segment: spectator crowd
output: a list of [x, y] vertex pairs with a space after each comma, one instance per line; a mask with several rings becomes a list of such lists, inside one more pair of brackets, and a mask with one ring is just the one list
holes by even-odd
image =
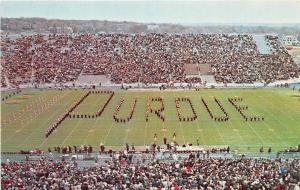
[[72, 189], [76, 190], [99, 189], [151, 189], [155, 190], [168, 189], [178, 190], [183, 189], [237, 189], [241, 190], [246, 189], [286, 189], [299, 190], [300, 180], [300, 161], [297, 159], [291, 160], [271, 159], [231, 158], [210, 158], [204, 159], [200, 158], [199, 154], [190, 154], [188, 158], [176, 161], [151, 159], [148, 163], [144, 163], [145, 159], [141, 158], [136, 158], [131, 154], [114, 154], [112, 159], [103, 163], [85, 167], [78, 167], [77, 162], [63, 160], [61, 161], [43, 158], [38, 161], [32, 162], [28, 161], [18, 162], [11, 162], [9, 161], [1, 163], [2, 171], [2, 176], [1, 185], [3, 189]]
[[166, 83], [185, 82], [192, 83], [201, 82], [200, 78], [192, 78], [186, 77], [184, 65], [189, 64], [210, 64], [213, 73], [217, 82], [230, 83], [247, 83], [260, 82], [269, 83], [276, 80], [293, 78], [299, 76], [299, 69], [285, 49], [281, 46], [277, 37], [267, 35], [265, 39], [271, 50], [271, 54], [260, 54], [256, 44], [251, 35], [221, 34], [163, 34], [153, 33], [151, 34], [57, 34], [43, 35], [39, 34], [14, 37], [1, 36], [1, 63], [2, 69], [1, 86], [5, 87], [7, 82], [14, 86], [25, 83], [43, 84], [48, 83], [63, 83], [77, 80], [80, 74], [89, 74], [106, 75], [114, 83], [132, 83], [141, 82], [146, 84], [151, 83]]

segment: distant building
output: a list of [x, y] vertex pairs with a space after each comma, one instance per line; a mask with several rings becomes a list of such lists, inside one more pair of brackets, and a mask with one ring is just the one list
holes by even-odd
[[56, 33], [60, 34], [65, 33], [69, 34], [73, 33], [73, 29], [70, 27], [50, 27], [49, 30], [51, 33]]
[[159, 25], [154, 24], [151, 24], [147, 25], [147, 30], [153, 30], [151, 31], [156, 30], [159, 28]]
[[282, 40], [284, 45], [288, 46], [289, 45], [295, 45], [299, 43], [296, 36], [290, 35], [286, 35], [288, 36], [283, 36]]

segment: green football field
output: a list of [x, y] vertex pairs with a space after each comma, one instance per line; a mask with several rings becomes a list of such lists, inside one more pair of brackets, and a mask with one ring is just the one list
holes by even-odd
[[[1, 145], [2, 151], [14, 151], [41, 148], [45, 150], [49, 147], [68, 145], [79, 145], [88, 144], [97, 149], [101, 143], [107, 146], [122, 146], [126, 143], [137, 145], [147, 145], [153, 143], [155, 134], [157, 134], [157, 143], [162, 144], [164, 135], [171, 142], [174, 131], [176, 135], [176, 140], [179, 144], [188, 143], [196, 144], [197, 139], [200, 145], [216, 146], [229, 145], [234, 149], [241, 151], [257, 151], [260, 146], [272, 146], [274, 150], [280, 150], [289, 147], [294, 147], [300, 143], [300, 92], [289, 89], [212, 89], [169, 91], [125, 91], [117, 90], [100, 117], [94, 118], [67, 118], [49, 137], [45, 139], [45, 131], [59, 119], [87, 90], [77, 90], [24, 90], [19, 94], [1, 103]], [[91, 94], [72, 112], [78, 114], [86, 114], [93, 113], [102, 108], [110, 94]], [[194, 106], [197, 118], [194, 122], [179, 122], [174, 98], [188, 97]], [[166, 109], [160, 113], [166, 118], [164, 123], [155, 113], [150, 113], [148, 123], [145, 119], [148, 99], [162, 97]], [[245, 121], [227, 99], [239, 97], [244, 100], [235, 102], [239, 106], [249, 106], [243, 112], [247, 117], [256, 116], [264, 117], [264, 121]], [[211, 119], [200, 98], [206, 101], [210, 109], [215, 116], [222, 116], [223, 113], [214, 100], [216, 97], [228, 113], [230, 119], [225, 122], [219, 122]], [[122, 97], [124, 101], [117, 116], [126, 117], [130, 112], [135, 97], [137, 101], [131, 121], [124, 123], [118, 123], [113, 120], [113, 114]], [[192, 111], [188, 103], [183, 101], [179, 105], [182, 116], [190, 116]], [[161, 107], [161, 102], [155, 101], [149, 105], [153, 109]], [[7, 93], [2, 93], [3, 98]]]

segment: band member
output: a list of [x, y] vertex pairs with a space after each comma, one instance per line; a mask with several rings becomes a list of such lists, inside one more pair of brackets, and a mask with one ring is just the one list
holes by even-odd
[[157, 140], [157, 134], [155, 132], [154, 137], [154, 142], [158, 141]]
[[167, 138], [165, 136], [163, 139], [164, 145], [168, 144], [167, 143]]

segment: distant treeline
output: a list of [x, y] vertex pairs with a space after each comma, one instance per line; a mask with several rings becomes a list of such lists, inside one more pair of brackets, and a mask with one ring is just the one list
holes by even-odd
[[148, 33], [152, 32], [165, 33], [267, 33], [283, 35], [300, 35], [300, 24], [282, 25], [273, 25], [267, 24], [260, 26], [256, 24], [249, 25], [227, 24], [222, 25], [212, 24], [191, 25], [171, 24], [140, 23], [132, 22], [117, 22], [102, 20], [63, 20], [55, 19], [33, 18], [1, 18], [1, 29], [3, 34], [39, 33], [113, 33]]

